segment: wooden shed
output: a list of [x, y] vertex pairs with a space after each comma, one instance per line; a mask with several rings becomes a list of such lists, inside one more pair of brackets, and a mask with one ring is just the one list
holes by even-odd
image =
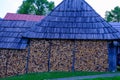
[[116, 41], [120, 39], [120, 35], [119, 31], [114, 28], [101, 17], [85, 0], [63, 0], [55, 9], [34, 27], [22, 36], [26, 37], [24, 38], [29, 38], [30, 42], [30, 64], [32, 64], [33, 65], [28, 68], [32, 71], [83, 71], [116, 71], [116, 48], [113, 41]]
[[54, 10], [41, 21], [39, 22], [29, 21], [9, 20], [0, 20], [0, 77], [15, 75], [17, 75], [30, 72], [37, 72], [58, 71], [116, 71], [117, 63], [116, 65], [117, 59], [116, 60], [117, 51], [117, 47], [115, 46], [116, 42], [114, 42], [120, 40], [120, 35], [119, 31], [114, 28], [101, 17], [85, 0], [63, 0]]

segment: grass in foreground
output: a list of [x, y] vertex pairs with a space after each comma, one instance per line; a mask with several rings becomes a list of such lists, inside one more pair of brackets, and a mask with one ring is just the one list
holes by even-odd
[[87, 80], [120, 80], [120, 76], [116, 77], [112, 77], [106, 78], [101, 78], [89, 79], [84, 79]]
[[[0, 78], [0, 80], [43, 80], [48, 79], [61, 78], [69, 77], [80, 76], [84, 76], [91, 75], [102, 74], [109, 73], [107, 72], [42, 72], [40, 73], [31, 73], [18, 76], [9, 77], [5, 78]], [[120, 79], [119, 78], [119, 80], [120, 80]]]

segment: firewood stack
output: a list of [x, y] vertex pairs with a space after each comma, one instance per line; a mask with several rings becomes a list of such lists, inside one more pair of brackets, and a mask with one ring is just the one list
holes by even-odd
[[48, 41], [42, 40], [31, 40], [30, 47], [30, 55], [29, 68], [29, 72], [44, 72], [48, 71], [48, 55], [49, 45]]
[[4, 49], [2, 50], [0, 50], [0, 69], [1, 67], [0, 72], [0, 77], [10, 76], [17, 75], [25, 73], [26, 60], [27, 54], [27, 49], [25, 50], [9, 50], [5, 49], [7, 50]]
[[107, 42], [101, 41], [86, 41], [88, 42], [84, 41], [77, 41], [76, 44], [77, 42], [76, 57], [75, 70], [80, 71], [107, 71], [108, 69], [108, 59], [107, 61], [108, 57]]
[[51, 71], [71, 71], [72, 63], [72, 56], [73, 42], [68, 40], [69, 41], [65, 40], [60, 40], [62, 41], [58, 40], [52, 40], [51, 45], [52, 43], [51, 52], [51, 56], [50, 61], [51, 67]]
[[[107, 42], [105, 41], [88, 41], [62, 40], [42, 40], [32, 39], [30, 42], [30, 56], [28, 59], [28, 51], [29, 47], [25, 50], [15, 50], [1, 49], [0, 52], [0, 77], [10, 76], [13, 75], [17, 75], [25, 73], [27, 69], [26, 68], [27, 60], [28, 62], [28, 71], [29, 73], [34, 72], [47, 72], [48, 70], [51, 71], [72, 71], [73, 67], [75, 71], [107, 71], [108, 69], [108, 57]], [[74, 53], [75, 55], [75, 56], [73, 55]]]

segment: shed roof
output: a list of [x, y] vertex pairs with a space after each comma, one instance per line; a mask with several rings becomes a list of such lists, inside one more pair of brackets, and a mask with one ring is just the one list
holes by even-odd
[[38, 24], [29, 31], [28, 32], [24, 34], [24, 37], [30, 38], [51, 39], [71, 39], [88, 40], [115, 40], [120, 39], [120, 35], [119, 31], [114, 28], [101, 17], [85, 0], [63, 0], [55, 9]]
[[110, 22], [111, 25], [120, 32], [120, 22]]
[[36, 22], [32, 21], [23, 21], [15, 20], [17, 21], [13, 20], [4, 20], [0, 21], [0, 48], [11, 49], [25, 49], [27, 45], [28, 39], [22, 38], [22, 34], [26, 32], [30, 27], [34, 26]]
[[33, 21], [38, 21], [44, 18], [44, 16], [37, 15], [33, 15], [23, 14], [9, 13], [8, 12], [4, 18], [6, 20], [20, 20]]

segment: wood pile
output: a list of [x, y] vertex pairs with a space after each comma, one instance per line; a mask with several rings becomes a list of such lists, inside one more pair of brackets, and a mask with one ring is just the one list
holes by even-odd
[[62, 41], [58, 40], [52, 40], [51, 44], [52, 42], [51, 53], [50, 63], [51, 65], [51, 71], [71, 71], [72, 63], [72, 56], [73, 42], [68, 40], [60, 40]]
[[75, 70], [79, 71], [83, 70], [81, 71], [107, 71], [108, 69], [108, 53], [107, 46], [107, 42], [103, 41], [78, 41], [76, 42], [77, 44], [76, 55]]
[[7, 59], [4, 52], [6, 51], [3, 52], [1, 49], [0, 51], [0, 77], [4, 77], [6, 74], [6, 65]]
[[[32, 39], [30, 42], [30, 55], [28, 63], [28, 71], [29, 73], [34, 72], [47, 72], [48, 70], [53, 71], [70, 71], [74, 68], [75, 71], [107, 71], [108, 69], [108, 55], [107, 42], [105, 41], [77, 41], [77, 39], [74, 43], [74, 40], [42, 40]], [[28, 54], [28, 49], [24, 50], [15, 50], [1, 49], [0, 52], [0, 77], [10, 76], [13, 75], [17, 75], [25, 73], [26, 69], [27, 60]], [[75, 64], [73, 64], [73, 56], [74, 58], [73, 51], [75, 55]]]
[[30, 55], [29, 68], [29, 72], [44, 72], [48, 71], [48, 54], [49, 46], [49, 42], [44, 40], [31, 40], [30, 47]]
[[1, 63], [0, 68], [1, 68], [0, 73], [0, 77], [10, 76], [15, 75], [17, 75], [25, 73], [26, 60], [27, 54], [27, 50], [9, 50], [1, 49], [0, 52], [0, 58], [1, 56], [0, 61], [0, 65]]

